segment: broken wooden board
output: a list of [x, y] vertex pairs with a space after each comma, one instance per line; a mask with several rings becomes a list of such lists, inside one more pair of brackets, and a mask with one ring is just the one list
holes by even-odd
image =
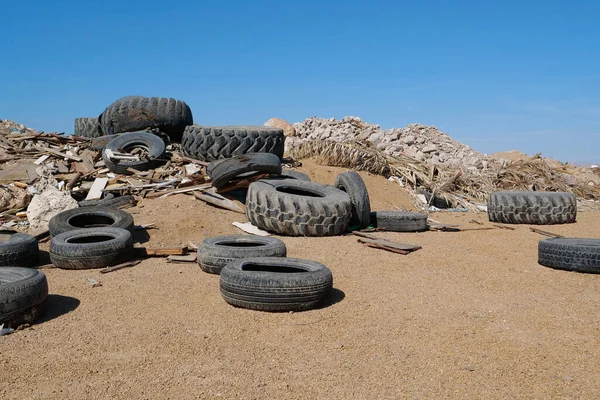
[[83, 159], [77, 156], [67, 154], [51, 148], [38, 145], [34, 145], [35, 149], [43, 153], [48, 153], [55, 156], [68, 159], [74, 161], [81, 162], [84, 160]]
[[159, 257], [173, 255], [185, 255], [187, 252], [187, 246], [183, 247], [169, 248], [152, 248], [138, 247], [134, 247], [134, 254], [138, 257]]
[[164, 198], [174, 194], [178, 194], [183, 193], [200, 190], [204, 190], [210, 188], [212, 184], [201, 184], [194, 186], [190, 186], [183, 188], [173, 189], [162, 192], [158, 192], [150, 194], [145, 197], [150, 198]]
[[259, 236], [270, 236], [270, 233], [259, 228], [253, 225], [249, 222], [245, 223], [236, 222], [232, 222], [232, 224], [240, 229], [245, 232]]
[[358, 238], [359, 243], [378, 245], [386, 247], [408, 252], [414, 251], [422, 248], [422, 246], [413, 244], [408, 244], [390, 241], [383, 239]]
[[186, 255], [181, 255], [183, 256], [175, 255], [169, 255], [167, 258], [167, 262], [186, 263], [195, 263], [197, 258], [196, 254], [188, 254]]
[[103, 274], [119, 270], [125, 268], [132, 267], [139, 264], [143, 260], [134, 260], [130, 261], [113, 266], [105, 268], [99, 271], [102, 275]]
[[106, 186], [108, 182], [108, 178], [96, 178], [85, 199], [86, 200], [96, 200], [101, 198], [103, 193], [103, 191]]
[[235, 212], [244, 214], [247, 212], [233, 201], [222, 196], [210, 190], [208, 190], [201, 192], [194, 192], [193, 194], [196, 198], [212, 205], [226, 209]]
[[513, 227], [508, 226], [504, 225], [497, 224], [493, 224], [493, 226], [501, 229], [511, 230], [515, 230], [515, 228]]
[[563, 238], [564, 236], [550, 232], [539, 229], [538, 228], [530, 227], [530, 230], [533, 232], [541, 234], [548, 237], [559, 238]]

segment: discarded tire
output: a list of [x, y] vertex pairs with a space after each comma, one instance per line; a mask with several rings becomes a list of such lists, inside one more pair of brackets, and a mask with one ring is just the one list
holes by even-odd
[[131, 195], [125, 195], [121, 196], [108, 199], [94, 200], [84, 200], [78, 202], [79, 207], [87, 207], [91, 206], [96, 207], [109, 207], [116, 208], [128, 205], [132, 205], [133, 206], [137, 204], [137, 200]]
[[280, 239], [269, 237], [262, 237], [246, 235], [237, 235], [235, 236], [222, 236], [210, 238], [203, 241], [198, 248], [197, 253], [198, 264], [203, 271], [214, 274], [220, 274], [223, 267], [233, 260], [257, 257], [286, 257], [286, 245]]
[[78, 229], [64, 232], [52, 238], [50, 245], [50, 257], [52, 264], [63, 269], [88, 269], [105, 267], [115, 265], [127, 261], [133, 257], [133, 241], [131, 233], [125, 229], [108, 227], [92, 229]]
[[570, 238], [552, 238], [541, 240], [538, 245], [538, 263], [544, 266], [556, 269], [589, 273], [600, 273], [600, 239]]
[[91, 138], [96, 138], [102, 135], [101, 129], [98, 117], [86, 117], [82, 118], [76, 118], [74, 125], [74, 135], [79, 136]]
[[176, 136], [181, 136], [186, 126], [193, 124], [193, 118], [192, 113], [189, 107], [185, 102], [171, 98], [148, 97], [136, 96], [127, 96], [114, 102], [100, 115], [99, 119], [102, 129], [103, 134], [109, 135], [126, 132], [132, 132], [152, 128], [156, 128], [161, 131]]
[[572, 223], [576, 221], [577, 205], [576, 197], [572, 194], [563, 192], [508, 191], [504, 192], [496, 192], [489, 195], [487, 206], [487, 210], [489, 221], [496, 222], [514, 224], [555, 224]]
[[306, 174], [299, 171], [291, 170], [282, 170], [281, 174], [276, 175], [272, 175], [269, 177], [264, 179], [276, 179], [274, 180], [280, 179], [278, 180], [285, 179], [293, 179], [302, 181], [311, 182], [311, 178]]
[[370, 201], [367, 189], [362, 179], [359, 174], [353, 171], [350, 171], [339, 174], [336, 178], [334, 185], [337, 188], [347, 193], [350, 198], [352, 206], [352, 216], [349, 225], [351, 227], [359, 227], [360, 229], [364, 229], [370, 225], [370, 215], [371, 211], [370, 206]]
[[[107, 168], [114, 172], [121, 174], [132, 174], [128, 171], [129, 167], [135, 170], [144, 171], [155, 168], [161, 165], [165, 162], [165, 154], [166, 148], [165, 144], [161, 138], [154, 134], [146, 132], [133, 132], [119, 135], [109, 142], [102, 151], [102, 156]], [[108, 150], [113, 152], [128, 153], [137, 148], [142, 150], [145, 154], [135, 161], [110, 159]]]
[[49, 232], [52, 237], [64, 232], [77, 229], [105, 227], [120, 228], [132, 230], [134, 225], [134, 220], [132, 215], [125, 211], [116, 208], [97, 206], [92, 207], [83, 207], [67, 210], [60, 213], [53, 217], [49, 222]]
[[220, 277], [220, 288], [222, 296], [228, 304], [238, 307], [266, 311], [301, 311], [315, 308], [331, 292], [333, 280], [331, 272], [326, 266], [313, 261], [290, 258], [265, 257], [263, 258], [254, 258], [232, 261], [222, 269]]
[[231, 158], [212, 162], [207, 169], [209, 175], [213, 186], [217, 188], [223, 187], [232, 179], [241, 175], [246, 175], [250, 173], [265, 173], [280, 174], [282, 170], [281, 162], [280, 158], [273, 154], [265, 153], [254, 153], [236, 156]]
[[48, 286], [46, 276], [42, 272], [32, 268], [14, 267], [4, 267], [0, 269], [0, 325], [4, 324], [6, 328], [16, 328], [21, 324], [34, 322], [44, 311], [48, 293]]
[[282, 180], [263, 180], [252, 183], [249, 187], [246, 200], [247, 214], [249, 221], [260, 228], [280, 234], [294, 236], [325, 236], [338, 235], [344, 232], [348, 226], [352, 210], [349, 195], [331, 186], [310, 182], [288, 179]]
[[38, 242], [35, 237], [27, 234], [12, 232], [14, 231], [0, 231], [0, 267], [8, 266], [21, 267], [32, 267], [38, 264], [39, 258], [39, 251]]
[[371, 213], [371, 224], [375, 227], [388, 231], [403, 232], [415, 232], [427, 230], [427, 215], [419, 213], [402, 211], [377, 211]]
[[270, 153], [282, 158], [284, 150], [284, 137], [282, 129], [259, 126], [241, 126], [207, 127], [193, 125], [185, 128], [182, 139], [181, 146], [182, 152], [187, 156], [203, 161], [211, 161], [249, 153]]

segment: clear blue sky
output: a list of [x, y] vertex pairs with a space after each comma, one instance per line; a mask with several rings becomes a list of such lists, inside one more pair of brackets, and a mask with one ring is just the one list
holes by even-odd
[[191, 106], [196, 124], [261, 124], [274, 115], [295, 123], [313, 115], [339, 118], [350, 114], [387, 128], [416, 123], [434, 125], [475, 149], [486, 153], [516, 149], [532, 154], [539, 151], [564, 161], [600, 161], [600, 1], [567, 0], [441, 1], [261, 1], [132, 1], [33, 0], [25, 2], [7, 1], [2, 4], [0, 84], [0, 119], [12, 119], [40, 130], [72, 132], [74, 117], [99, 115], [112, 100], [131, 94], [179, 98]]

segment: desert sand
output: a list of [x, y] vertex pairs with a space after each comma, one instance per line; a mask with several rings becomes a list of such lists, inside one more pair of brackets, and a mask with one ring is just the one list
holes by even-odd
[[[235, 308], [224, 302], [219, 293], [219, 276], [203, 273], [196, 263], [173, 264], [154, 257], [134, 267], [102, 275], [96, 270], [75, 271], [45, 269], [50, 289], [47, 312], [36, 325], [0, 338], [0, 398], [7, 399], [250, 399], [551, 398], [597, 399], [600, 388], [600, 276], [553, 270], [537, 264], [537, 242], [545, 237], [530, 231], [528, 226], [515, 224], [514, 229], [473, 230], [492, 226], [484, 213], [437, 212], [430, 217], [446, 223], [462, 224], [463, 232], [375, 233], [380, 237], [424, 247], [406, 256], [362, 246], [353, 235], [323, 238], [283, 238], [290, 257], [306, 258], [326, 264], [333, 272], [335, 289], [322, 308], [300, 313], [268, 313]], [[145, 200], [131, 210], [137, 224], [155, 223], [157, 228], [137, 237], [146, 246], [176, 246], [218, 235], [243, 233], [230, 223], [246, 220], [245, 216], [210, 206], [182, 193], [165, 199]], [[378, 176], [361, 173], [368, 187], [373, 210], [414, 209], [412, 198], [398, 185]], [[580, 212], [576, 223], [542, 228], [565, 236], [600, 237], [600, 212]], [[340, 168], [318, 166], [307, 161], [301, 170], [319, 182], [332, 184]], [[88, 277], [101, 281], [102, 286], [91, 288]]]

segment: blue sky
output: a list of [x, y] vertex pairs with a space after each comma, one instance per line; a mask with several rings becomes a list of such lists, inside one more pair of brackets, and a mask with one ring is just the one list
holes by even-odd
[[36, 1], [6, 3], [2, 5], [0, 87], [0, 119], [11, 119], [40, 130], [73, 132], [73, 118], [98, 115], [115, 99], [130, 94], [179, 98], [191, 106], [196, 123], [207, 125], [260, 124], [274, 116], [293, 122], [315, 115], [326, 118], [353, 115], [386, 128], [401, 127], [413, 122], [436, 126], [458, 140], [486, 153], [515, 149], [531, 154], [539, 152], [563, 161], [600, 162], [600, 2], [579, 0], [429, 1], [177, 1]]

